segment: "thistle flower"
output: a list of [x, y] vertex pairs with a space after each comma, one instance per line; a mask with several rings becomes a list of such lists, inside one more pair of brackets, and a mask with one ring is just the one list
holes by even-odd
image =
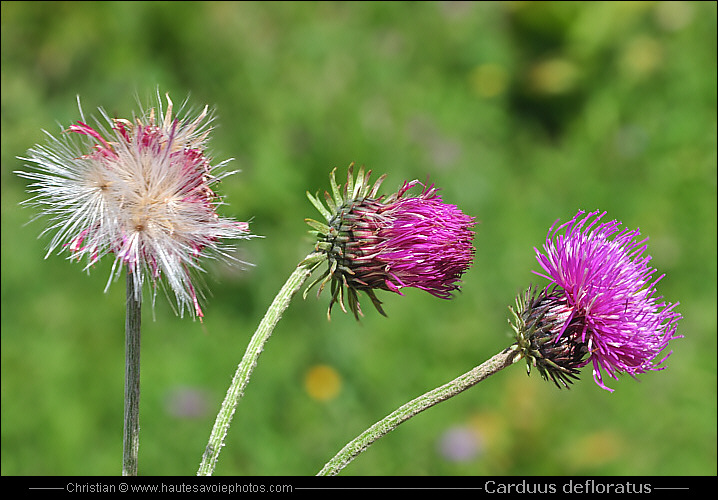
[[215, 173], [230, 160], [213, 165], [205, 152], [212, 119], [207, 107], [193, 117], [173, 117], [173, 104], [168, 95], [165, 112], [158, 94], [156, 106], [130, 120], [112, 119], [100, 108], [104, 121], [95, 119], [95, 126], [88, 125], [80, 108], [81, 121], [70, 126], [59, 139], [48, 132], [49, 144], [35, 146], [23, 160], [34, 163], [34, 172], [17, 171], [20, 176], [35, 181], [30, 187], [35, 196], [26, 202], [43, 208], [41, 215], [49, 215], [52, 223], [43, 233], [54, 232], [46, 257], [55, 251], [68, 251], [70, 260], [87, 258], [86, 270], [105, 255], [112, 253], [115, 259], [106, 287], [121, 274], [123, 264], [134, 277], [134, 297], [140, 301], [145, 279], [151, 283], [154, 292], [162, 274], [176, 296], [180, 315], [187, 306], [196, 316], [203, 317], [193, 276], [202, 269], [197, 261], [201, 254], [231, 259], [219, 241], [226, 238], [249, 238], [248, 224], [221, 217], [215, 211], [222, 201], [211, 188], [222, 178], [234, 172]]
[[517, 332], [517, 347], [522, 350], [529, 363], [538, 367], [544, 377], [566, 386], [582, 366], [592, 363], [594, 381], [602, 388], [611, 391], [604, 383], [604, 373], [617, 380], [619, 374], [626, 373], [632, 376], [653, 370], [663, 370], [662, 364], [671, 353], [654, 362], [671, 340], [680, 337], [676, 333], [676, 323], [682, 316], [673, 310], [677, 304], [668, 303], [656, 294], [656, 285], [664, 275], [654, 278], [656, 270], [648, 266], [651, 257], [646, 254], [646, 239], [639, 240], [640, 230], [621, 229], [618, 221], [600, 223], [603, 213], [579, 211], [573, 219], [558, 227], [554, 224], [549, 231], [542, 252], [535, 248], [537, 259], [545, 273], [535, 273], [550, 280], [550, 285], [538, 294], [527, 292], [523, 299], [517, 300], [515, 328]]
[[[328, 312], [330, 316], [333, 303], [338, 302], [345, 313], [344, 298], [346, 294], [349, 307], [357, 318], [362, 314], [358, 298], [358, 291], [365, 292], [380, 313], [385, 314], [373, 290], [380, 289], [400, 294], [403, 287], [415, 287], [447, 300], [460, 288], [460, 278], [472, 263], [475, 250], [472, 245], [474, 218], [464, 214], [455, 206], [444, 203], [433, 185], [427, 186], [417, 181], [404, 182], [397, 192], [387, 197], [377, 195], [385, 176], [380, 177], [372, 186], [369, 182], [371, 171], [365, 173], [361, 166], [355, 181], [352, 162], [348, 169], [347, 182], [343, 189], [336, 183], [333, 170], [330, 176], [332, 194], [325, 192], [326, 207], [314, 196], [307, 193], [310, 200], [326, 219], [327, 224], [307, 219], [317, 238], [316, 251], [324, 254], [328, 262], [328, 270], [307, 288], [319, 283], [318, 296], [330, 280], [332, 295]], [[407, 197], [407, 192], [417, 185], [423, 188], [419, 196]]]

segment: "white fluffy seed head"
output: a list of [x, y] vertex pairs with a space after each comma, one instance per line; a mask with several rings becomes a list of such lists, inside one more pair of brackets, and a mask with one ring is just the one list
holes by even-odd
[[53, 234], [46, 257], [55, 252], [69, 251], [69, 258], [78, 260], [86, 258], [88, 268], [109, 252], [115, 259], [108, 284], [118, 277], [123, 267], [135, 275], [135, 298], [140, 299], [144, 282], [149, 280], [155, 293], [162, 276], [176, 296], [180, 315], [188, 305], [191, 312], [202, 318], [197, 288], [193, 282], [201, 268], [198, 262], [200, 255], [233, 260], [221, 240], [251, 237], [247, 223], [220, 217], [216, 209], [222, 202], [211, 188], [222, 178], [235, 172], [220, 172], [229, 160], [213, 165], [205, 152], [212, 118], [206, 107], [192, 118], [173, 116], [173, 104], [168, 95], [166, 111], [158, 94], [155, 106], [130, 120], [112, 119], [101, 109], [102, 119], [89, 126], [81, 113], [82, 121], [72, 125], [58, 138], [48, 133], [49, 144], [35, 146], [23, 160], [30, 162], [31, 171], [17, 171], [19, 175], [33, 181], [29, 191], [35, 195], [24, 203], [41, 206], [41, 215], [50, 216], [50, 225], [42, 232]]

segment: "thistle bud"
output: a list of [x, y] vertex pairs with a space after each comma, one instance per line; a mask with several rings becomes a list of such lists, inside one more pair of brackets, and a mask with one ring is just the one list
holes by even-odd
[[[472, 244], [474, 219], [462, 213], [456, 206], [444, 203], [433, 185], [427, 186], [417, 181], [404, 182], [398, 191], [387, 197], [377, 194], [385, 176], [380, 177], [373, 185], [369, 181], [370, 173], [360, 167], [355, 180], [352, 165], [348, 168], [347, 182], [342, 189], [336, 182], [334, 171], [330, 174], [331, 193], [324, 192], [325, 206], [318, 198], [307, 193], [310, 200], [325, 218], [326, 224], [307, 218], [317, 239], [316, 251], [324, 254], [328, 262], [328, 269], [310, 287], [319, 283], [318, 296], [330, 282], [331, 296], [328, 316], [334, 303], [338, 302], [343, 311], [347, 313], [344, 298], [357, 319], [362, 314], [357, 293], [361, 291], [367, 294], [379, 312], [385, 314], [373, 290], [380, 289], [400, 294], [403, 287], [419, 288], [443, 299], [450, 299], [453, 292], [460, 289], [460, 278], [472, 264], [475, 250]], [[408, 196], [408, 191], [417, 186], [423, 189], [416, 197]]]

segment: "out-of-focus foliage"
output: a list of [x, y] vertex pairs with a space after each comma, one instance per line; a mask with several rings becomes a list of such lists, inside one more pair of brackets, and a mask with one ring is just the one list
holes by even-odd
[[555, 219], [567, 220], [579, 209], [600, 209], [647, 236], [653, 266], [666, 275], [657, 288], [684, 315], [666, 370], [614, 383], [613, 395], [597, 388], [588, 369], [570, 391], [561, 391], [515, 365], [463, 394], [420, 415], [376, 443], [342, 472], [357, 475], [716, 474], [716, 4], [691, 2], [265, 3], [240, 2], [2, 2], [2, 456], [2, 474], [118, 474], [121, 468], [124, 349], [124, 282], [102, 293], [111, 262], [97, 264], [89, 276], [59, 256], [42, 259], [47, 239], [36, 239], [48, 221], [28, 222], [37, 212], [17, 205], [25, 198], [26, 181], [14, 175], [27, 149], [79, 118], [76, 94], [87, 114], [102, 106], [112, 115], [127, 117], [158, 88], [180, 102], [189, 94], [193, 106], [214, 105], [219, 121], [211, 145], [218, 161], [231, 156], [240, 173], [222, 182], [223, 214], [252, 222], [252, 231], [266, 238], [240, 242], [238, 256], [255, 265], [244, 269], [210, 266], [205, 323], [175, 317], [163, 296], [153, 312], [147, 304], [143, 321], [140, 474], [194, 475], [221, 400], [250, 337], [273, 297], [298, 261], [313, 249], [303, 219], [316, 216], [304, 193], [327, 189], [329, 171], [354, 161], [387, 176], [384, 187], [391, 192], [406, 179], [428, 179], [441, 187], [444, 200], [477, 218], [476, 261], [454, 301], [443, 301], [416, 290], [382, 295], [388, 319], [368, 308], [361, 323], [339, 312], [326, 321], [327, 296], [295, 299], [268, 343], [238, 409], [216, 472], [221, 475], [312, 475], [348, 441], [401, 404], [471, 369], [509, 344], [508, 308], [519, 291], [538, 280], [533, 252]]

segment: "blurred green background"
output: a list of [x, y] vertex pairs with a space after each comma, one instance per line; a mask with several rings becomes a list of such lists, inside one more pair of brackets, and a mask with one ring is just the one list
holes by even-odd
[[140, 473], [144, 475], [195, 475], [218, 408], [248, 341], [271, 300], [299, 260], [313, 248], [303, 218], [317, 216], [304, 193], [327, 189], [330, 169], [354, 162], [388, 175], [383, 191], [392, 193], [405, 179], [428, 178], [442, 188], [443, 199], [478, 219], [475, 266], [465, 275], [463, 292], [447, 302], [415, 289], [401, 296], [381, 292], [389, 318], [380, 317], [365, 299], [365, 318], [359, 323], [338, 311], [326, 321], [327, 296], [295, 299], [268, 343], [236, 413], [216, 475], [314, 475], [346, 442], [405, 402], [460, 375], [510, 344], [507, 305], [535, 278], [534, 246], [540, 246], [553, 220], [570, 218], [580, 209], [600, 209], [648, 237], [653, 266], [666, 275], [658, 289], [684, 315], [666, 370], [609, 382], [614, 394], [599, 389], [588, 369], [570, 391], [561, 391], [520, 365], [511, 367], [464, 393], [412, 419], [368, 449], [341, 473], [348, 475], [716, 475], [716, 4], [712, 2], [249, 3], [215, 2], [2, 2], [2, 475], [90, 475], [121, 473], [124, 354], [124, 282], [115, 283], [103, 294], [111, 261], [100, 262], [88, 277], [80, 266], [57, 256], [42, 260], [49, 238], [36, 239], [48, 221], [28, 222], [38, 210], [19, 207], [28, 182], [14, 175], [26, 150], [79, 118], [76, 94], [87, 114], [102, 106], [112, 115], [127, 117], [159, 87], [177, 102], [214, 106], [219, 120], [210, 145], [216, 159], [236, 158], [231, 167], [242, 170], [219, 187], [227, 202], [222, 214], [251, 222], [252, 231], [265, 238], [238, 242], [238, 256], [255, 265], [244, 270], [207, 263], [209, 296], [204, 323], [175, 317], [165, 297], [159, 294], [154, 312], [146, 306], [143, 319]]

